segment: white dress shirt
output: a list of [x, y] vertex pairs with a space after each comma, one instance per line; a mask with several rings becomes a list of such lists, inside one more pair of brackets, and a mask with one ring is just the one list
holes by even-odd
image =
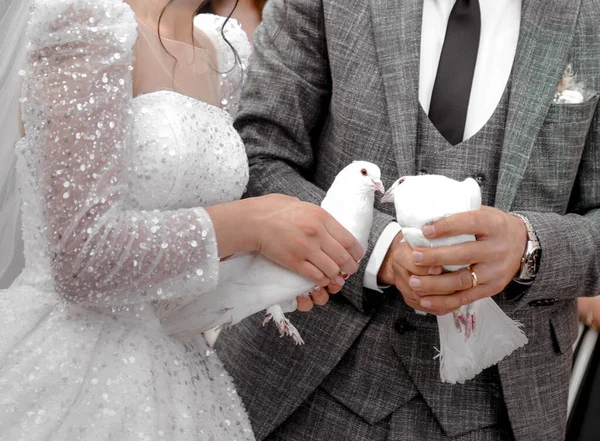
[[[520, 25], [522, 0], [480, 0], [481, 20], [481, 33], [463, 140], [467, 140], [478, 132], [486, 123], [494, 112], [505, 90], [512, 68], [518, 41]], [[419, 101], [425, 112], [428, 113], [433, 89], [449, 17], [456, 0], [424, 0], [420, 55]], [[377, 275], [393, 239], [401, 229], [398, 223], [392, 222], [384, 230], [378, 240], [367, 265], [363, 281], [364, 287], [381, 292], [377, 282]]]

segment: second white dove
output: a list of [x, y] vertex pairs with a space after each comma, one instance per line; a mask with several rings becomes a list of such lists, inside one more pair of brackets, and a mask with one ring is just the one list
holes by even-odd
[[[461, 383], [473, 378], [483, 370], [497, 363], [528, 342], [520, 324], [509, 318], [493, 299], [488, 297], [462, 307], [456, 312], [437, 317], [440, 339], [439, 357], [441, 381], [454, 384]], [[410, 244], [412, 248], [449, 246], [477, 239], [473, 235], [467, 235], [436, 239], [427, 239], [422, 233], [421, 228], [425, 225], [451, 215], [481, 209], [481, 194], [479, 186], [474, 179], [469, 178], [461, 182], [439, 175], [403, 176], [388, 189], [381, 202], [394, 202], [397, 220], [402, 228], [404, 240]], [[446, 271], [456, 271], [469, 265], [445, 266]]]

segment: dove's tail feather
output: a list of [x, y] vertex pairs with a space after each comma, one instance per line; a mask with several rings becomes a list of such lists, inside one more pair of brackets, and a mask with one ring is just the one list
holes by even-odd
[[[437, 356], [440, 362], [440, 375], [442, 382], [453, 384], [460, 383], [472, 378], [479, 373], [477, 360], [476, 360], [471, 348], [465, 340], [465, 334], [459, 330], [455, 324], [455, 319], [452, 312], [443, 316], [437, 316], [440, 341], [440, 348]], [[476, 336], [471, 335], [471, 338]]]
[[492, 298], [486, 298], [476, 302], [478, 307], [478, 320], [485, 325], [479, 327], [477, 338], [472, 343], [473, 350], [483, 370], [497, 363], [514, 352], [517, 349], [522, 347], [529, 342], [523, 329], [522, 323], [511, 319], [496, 303]]
[[297, 329], [285, 316], [282, 309], [279, 305], [273, 305], [267, 309], [267, 313], [264, 321], [263, 326], [267, 324], [272, 320], [277, 327], [280, 333], [280, 337], [288, 336], [292, 338], [296, 345], [303, 345], [304, 342], [299, 333]]
[[510, 319], [498, 305], [490, 298], [484, 298], [472, 304], [473, 312], [473, 328], [470, 335], [457, 324], [453, 313], [438, 317], [438, 324], [440, 336], [440, 374], [442, 381], [453, 384], [462, 383], [473, 378], [485, 369], [496, 364], [516, 350], [525, 345], [528, 341], [520, 323]]

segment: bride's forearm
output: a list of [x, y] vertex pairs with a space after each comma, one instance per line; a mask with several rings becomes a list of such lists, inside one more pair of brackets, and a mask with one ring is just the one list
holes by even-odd
[[211, 218], [217, 239], [217, 245], [221, 258], [227, 257], [239, 252], [251, 252], [257, 250], [257, 239], [258, 237], [254, 221], [256, 214], [258, 198], [250, 198], [217, 205], [205, 208]]

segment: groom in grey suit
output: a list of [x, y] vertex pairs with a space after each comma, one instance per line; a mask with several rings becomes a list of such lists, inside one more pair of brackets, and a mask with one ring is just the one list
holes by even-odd
[[[218, 351], [243, 397], [258, 439], [295, 441], [322, 440], [563, 440], [572, 347], [577, 334], [576, 296], [600, 294], [600, 113], [597, 109], [600, 86], [600, 4], [599, 0], [436, 0], [269, 0], [254, 41], [256, 47], [236, 124], [245, 142], [252, 171], [248, 194], [285, 193], [318, 204], [338, 171], [353, 160], [367, 160], [380, 165], [386, 186], [404, 175], [441, 174], [460, 180], [473, 176], [481, 186], [483, 204], [491, 207], [476, 213], [455, 216], [434, 225], [433, 235], [472, 233], [479, 239], [468, 247], [411, 252], [403, 243], [389, 204], [377, 204], [371, 239], [360, 269], [325, 307], [291, 317], [307, 344], [298, 348], [261, 323], [263, 316], [253, 316], [219, 337]], [[522, 323], [530, 343], [463, 385], [441, 383], [435, 349], [440, 343], [435, 315], [490, 295], [510, 317]], [[470, 263], [475, 276], [466, 269], [454, 274], [439, 274], [438, 267], [450, 263]], [[581, 93], [582, 100], [569, 104], [557, 99], [566, 88]], [[577, 78], [573, 84], [563, 73], [570, 63]], [[420, 316], [415, 309], [432, 313]]]

